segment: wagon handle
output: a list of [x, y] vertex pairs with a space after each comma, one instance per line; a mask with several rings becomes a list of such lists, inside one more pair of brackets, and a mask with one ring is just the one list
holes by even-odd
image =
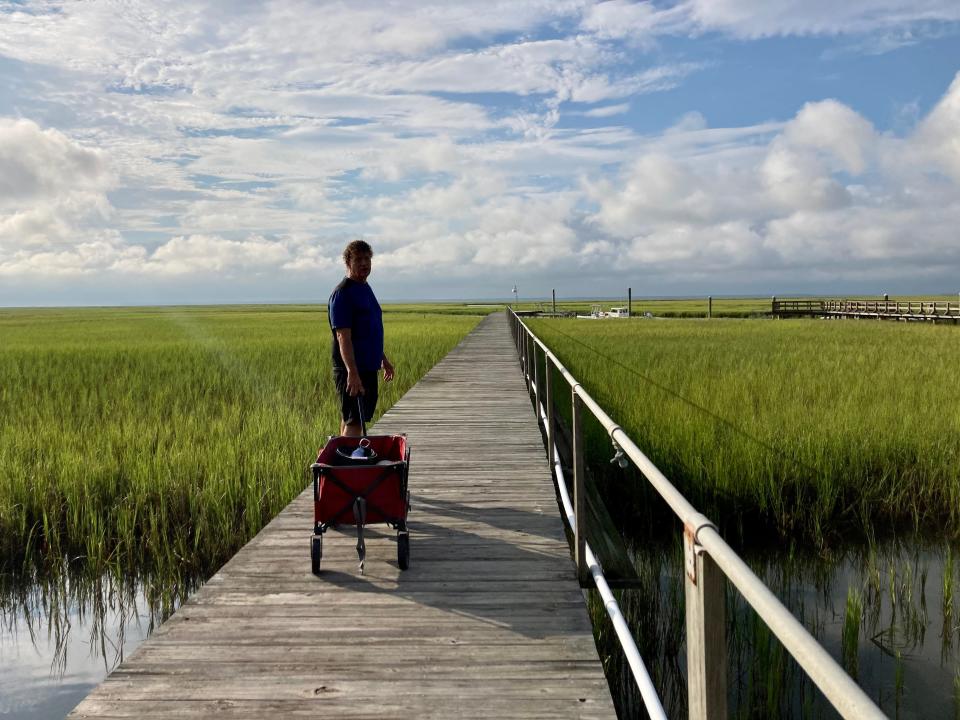
[[[364, 417], [362, 401], [362, 395], [358, 393], [357, 397], [357, 405], [358, 411], [361, 427], [361, 434], [364, 439], [366, 439], [367, 431]], [[363, 442], [361, 439], [361, 447], [367, 447], [363, 446]], [[369, 445], [369, 441], [367, 441], [367, 445]]]

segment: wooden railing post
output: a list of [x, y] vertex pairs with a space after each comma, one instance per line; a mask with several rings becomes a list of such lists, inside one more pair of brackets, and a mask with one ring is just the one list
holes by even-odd
[[545, 355], [545, 396], [544, 400], [546, 415], [547, 447], [548, 459], [552, 470], [554, 465], [555, 447], [555, 427], [553, 399], [553, 382], [552, 378], [553, 374], [550, 369], [550, 359]]
[[585, 551], [585, 520], [586, 516], [585, 507], [586, 500], [585, 491], [585, 465], [583, 435], [582, 428], [583, 402], [574, 386], [572, 393], [573, 476], [574, 476], [573, 490], [575, 529], [575, 560], [578, 579], [582, 587], [589, 586], [589, 573], [586, 562]]
[[537, 421], [539, 424], [539, 405], [542, 400], [539, 374], [538, 345], [531, 337], [533, 370], [532, 374], [533, 378], [532, 382], [534, 390], [534, 404], [537, 409]]
[[522, 366], [525, 385], [529, 392], [528, 374], [529, 376], [528, 353], [528, 335], [525, 330], [522, 330], [522, 347], [521, 351], [522, 357]]
[[687, 526], [684, 530], [686, 623], [688, 691], [688, 717], [692, 720], [718, 720], [727, 718], [726, 687], [727, 653], [725, 635], [725, 599], [724, 576], [711, 558], [696, 541], [697, 528]]
[[533, 377], [532, 365], [533, 361], [533, 348], [534, 344], [529, 331], [526, 335], [526, 347], [527, 363], [526, 370], [528, 394], [531, 393]]

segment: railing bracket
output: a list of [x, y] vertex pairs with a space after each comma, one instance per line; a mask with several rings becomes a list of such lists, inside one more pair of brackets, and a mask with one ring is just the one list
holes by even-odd
[[696, 545], [695, 536], [695, 531], [688, 526], [684, 526], [684, 546], [685, 568], [687, 576], [690, 581], [694, 586], [697, 584], [696, 555], [695, 549]]
[[701, 514], [697, 514], [684, 525], [684, 551], [686, 571], [688, 577], [693, 585], [697, 586], [697, 566], [696, 557], [705, 551], [698, 539], [698, 535], [701, 530], [707, 527], [717, 531], [716, 525], [705, 516]]
[[623, 450], [615, 440], [611, 440], [615, 453], [614, 457], [610, 461], [611, 464], [617, 463], [621, 469], [626, 469], [629, 465], [629, 461]]

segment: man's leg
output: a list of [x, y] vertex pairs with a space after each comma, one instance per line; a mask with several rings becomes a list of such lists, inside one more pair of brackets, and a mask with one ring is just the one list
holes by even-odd
[[340, 435], [348, 437], [362, 437], [362, 427], [359, 414], [362, 406], [364, 418], [368, 421], [372, 418], [378, 397], [378, 375], [377, 371], [361, 373], [361, 379], [365, 392], [360, 396], [349, 396], [346, 387], [346, 373], [339, 369], [335, 369], [335, 384], [341, 400], [341, 412]]
[[347, 422], [342, 420], [340, 426], [340, 432], [341, 436], [352, 437], [361, 437], [361, 433], [362, 429], [360, 423], [356, 421]]
[[360, 373], [364, 392], [361, 396], [348, 397], [342, 401], [342, 410], [341, 435], [352, 437], [361, 437], [363, 433], [359, 415], [361, 408], [365, 422], [369, 423], [373, 416], [378, 398], [378, 371], [373, 371]]
[[346, 385], [346, 372], [341, 368], [334, 368], [334, 383], [340, 399], [341, 409], [340, 435], [350, 437], [361, 437], [361, 432], [360, 420], [358, 415], [357, 398], [349, 395]]

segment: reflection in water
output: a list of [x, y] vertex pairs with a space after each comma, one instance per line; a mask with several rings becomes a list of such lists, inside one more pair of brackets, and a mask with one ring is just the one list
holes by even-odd
[[170, 615], [197, 585], [196, 581], [150, 577], [133, 578], [104, 574], [92, 578], [64, 570], [28, 577], [0, 576], [0, 717], [30, 719], [63, 717], [159, 624]]
[[[957, 649], [959, 627], [954, 599], [958, 584], [953, 551], [947, 543], [926, 544], [912, 538], [910, 544], [890, 542], [878, 547], [850, 549], [831, 558], [765, 550], [761, 553], [743, 555], [754, 570], [891, 718], [955, 718], [960, 712], [960, 654]], [[727, 584], [729, 713], [736, 718], [839, 717], [830, 705], [736, 591]], [[638, 637], [638, 644], [671, 717], [686, 715], [682, 548], [651, 548], [649, 544], [633, 548], [637, 568], [657, 591], [623, 590], [621, 604]], [[600, 643], [609, 655], [609, 673], [623, 717], [643, 717], [642, 703], [610, 629], [601, 621]], [[591, 608], [595, 621], [606, 614], [595, 600]]]

